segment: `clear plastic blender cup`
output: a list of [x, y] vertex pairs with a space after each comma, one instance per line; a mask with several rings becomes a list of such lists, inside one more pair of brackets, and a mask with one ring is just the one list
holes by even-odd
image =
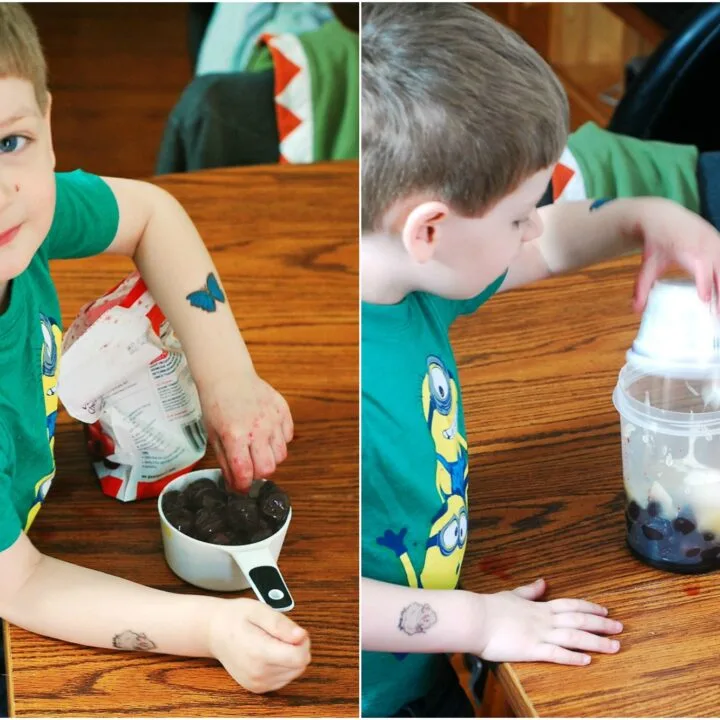
[[657, 284], [651, 293], [636, 341], [627, 356], [627, 363], [621, 372], [613, 396], [614, 403], [621, 416], [623, 473], [626, 496], [627, 545], [635, 556], [656, 567], [675, 572], [703, 572], [720, 568], [720, 322], [710, 306], [701, 302], [692, 282], [664, 281]]

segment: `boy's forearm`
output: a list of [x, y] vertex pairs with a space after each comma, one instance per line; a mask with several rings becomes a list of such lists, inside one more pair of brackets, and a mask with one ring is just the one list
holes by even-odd
[[643, 210], [643, 199], [625, 199], [610, 201], [591, 211], [593, 201], [558, 203], [539, 210], [544, 227], [542, 236], [528, 244], [540, 252], [550, 274], [561, 274], [634, 252], [641, 247], [640, 235], [637, 231], [638, 220]]
[[401, 653], [413, 653], [476, 652], [482, 646], [483, 618], [482, 596], [459, 590], [431, 590], [411, 588], [362, 578], [362, 650]]
[[236, 375], [245, 368], [251, 373], [253, 369], [252, 361], [238, 328], [227, 297], [221, 302], [214, 302], [214, 310], [208, 311], [192, 306], [187, 298], [188, 294], [205, 289], [206, 278], [212, 272], [219, 281], [219, 275], [203, 242], [189, 217], [180, 204], [172, 196], [158, 189], [152, 208], [152, 212], [133, 257], [136, 264], [152, 295], [165, 314], [181, 342], [194, 378], [199, 386], [211, 384], [215, 376], [222, 376], [226, 370]]
[[77, 566], [43, 555], [29, 576], [12, 598], [3, 600], [0, 615], [13, 624], [39, 634], [83, 645], [105, 648], [148, 651], [196, 657], [210, 657], [209, 640], [209, 626], [215, 605], [223, 600], [204, 596], [173, 594], [150, 588], [102, 573]]

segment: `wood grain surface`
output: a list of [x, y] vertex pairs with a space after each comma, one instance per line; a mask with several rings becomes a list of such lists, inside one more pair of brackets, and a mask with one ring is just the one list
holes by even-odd
[[141, 3], [119, 2], [35, 2], [25, 4], [37, 27], [48, 67], [49, 85], [52, 96], [52, 131], [58, 171], [81, 169], [103, 175], [122, 177], [145, 177], [154, 173], [159, 149], [168, 116], [192, 77], [188, 40], [188, 2]]
[[[223, 170], [164, 177], [158, 183], [175, 195], [189, 212], [212, 253], [258, 372], [288, 398], [297, 432], [288, 458], [273, 477], [293, 498], [293, 518], [279, 562], [296, 604], [292, 617], [311, 632], [314, 660], [304, 676], [279, 692], [260, 697], [244, 691], [215, 661], [93, 649], [44, 638], [11, 626], [8, 634], [12, 712], [17, 716], [133, 717], [357, 716], [358, 706], [358, 169], [356, 162], [299, 167], [264, 167], [247, 170]], [[57, 477], [47, 501], [30, 534], [39, 549], [62, 559], [165, 590], [188, 593], [198, 591], [174, 576], [165, 563], [155, 500], [123, 504], [102, 494], [88, 462], [81, 425], [62, 413], [56, 440]], [[132, 266], [124, 259], [103, 257], [54, 264], [66, 327], [82, 304], [109, 290]], [[213, 466], [211, 456], [200, 467]]]
[[502, 664], [497, 672], [512, 708], [519, 716], [588, 717], [717, 717], [720, 707], [720, 666], [718, 662], [720, 587], [717, 574], [684, 577], [649, 568], [632, 557], [626, 549], [619, 418], [610, 397], [640, 321], [630, 308], [633, 282], [639, 265], [638, 258], [627, 258], [497, 297], [472, 317], [460, 319], [453, 331], [463, 389], [471, 455], [470, 478], [470, 538], [464, 564], [463, 585], [477, 592], [501, 591], [544, 577], [549, 583], [548, 599], [579, 596], [605, 605], [624, 624], [619, 655], [594, 657], [589, 667], [575, 668], [535, 663]]

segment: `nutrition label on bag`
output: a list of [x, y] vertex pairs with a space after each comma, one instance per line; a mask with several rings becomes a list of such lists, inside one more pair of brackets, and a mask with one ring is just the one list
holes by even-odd
[[92, 425], [94, 446], [100, 449], [101, 457], [95, 458], [94, 467], [101, 480], [111, 475], [113, 482], [102, 487], [112, 487], [112, 495], [124, 501], [159, 493], [160, 489], [154, 485], [138, 490], [142, 483], [155, 483], [177, 472], [191, 467], [204, 455], [207, 443], [198, 394], [182, 349], [170, 326], [152, 299], [139, 276], [133, 275], [103, 298], [84, 308], [67, 333], [68, 345], [64, 355], [58, 393], [68, 412], [75, 418]]

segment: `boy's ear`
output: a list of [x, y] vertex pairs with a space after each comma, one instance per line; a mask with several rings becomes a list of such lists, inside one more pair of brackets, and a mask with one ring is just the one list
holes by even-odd
[[51, 116], [52, 96], [48, 91], [47, 96], [47, 103], [44, 120], [47, 126], [49, 140], [50, 144], [50, 148], [52, 156], [52, 160], [53, 170], [56, 166], [56, 158], [53, 145], [52, 138]]
[[403, 226], [401, 237], [406, 250], [417, 263], [426, 263], [433, 257], [437, 243], [437, 225], [447, 218], [449, 211], [448, 206], [442, 202], [430, 201], [416, 206], [408, 215]]

